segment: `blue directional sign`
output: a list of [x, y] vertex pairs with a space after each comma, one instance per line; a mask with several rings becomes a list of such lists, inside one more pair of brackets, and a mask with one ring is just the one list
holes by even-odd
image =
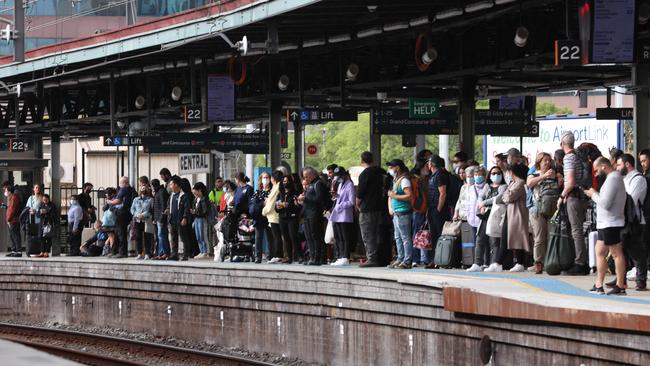
[[107, 136], [109, 137], [104, 137], [103, 142], [104, 146], [120, 147], [121, 146], [141, 146], [156, 145], [160, 145], [161, 141], [160, 136]]
[[285, 111], [287, 122], [299, 122], [307, 124], [323, 123], [333, 121], [357, 121], [358, 117], [358, 111], [353, 109], [337, 108], [317, 108], [315, 109], [289, 109]]

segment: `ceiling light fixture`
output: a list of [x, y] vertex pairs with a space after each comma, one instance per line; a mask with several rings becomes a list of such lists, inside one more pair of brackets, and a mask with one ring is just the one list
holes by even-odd
[[463, 15], [463, 9], [461, 8], [454, 8], [452, 9], [451, 9], [439, 12], [435, 15], [436, 20], [442, 20]]
[[364, 38], [381, 34], [383, 32], [381, 27], [374, 27], [372, 28], [366, 29], [358, 32], [357, 35], [358, 38]]
[[495, 3], [491, 0], [484, 0], [486, 1], [482, 1], [466, 5], [465, 8], [465, 12], [470, 13], [488, 9], [493, 7]]

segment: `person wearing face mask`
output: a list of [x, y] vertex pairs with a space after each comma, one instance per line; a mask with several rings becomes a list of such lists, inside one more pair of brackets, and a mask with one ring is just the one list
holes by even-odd
[[70, 205], [67, 217], [69, 238], [68, 236], [69, 252], [69, 256], [77, 256], [81, 255], [80, 249], [81, 243], [81, 237], [83, 214], [82, 208], [78, 203], [78, 196], [76, 195], [71, 196], [69, 201]]
[[[473, 170], [467, 173], [468, 177], [471, 173], [473, 177], [472, 185], [469, 186], [466, 193], [465, 213], [463, 215], [466, 219], [468, 225], [469, 225], [474, 244], [474, 254], [469, 261], [474, 261], [476, 256], [476, 244], [478, 231], [481, 221], [478, 217], [477, 214], [478, 205], [481, 198], [486, 187], [486, 181], [485, 177], [486, 173], [485, 168], [481, 166], [469, 167]], [[464, 262], [465, 266], [471, 263]]]
[[146, 233], [145, 227], [146, 221], [151, 221], [152, 215], [153, 200], [147, 178], [145, 186], [141, 180], [139, 188], [139, 196], [134, 199], [130, 212], [133, 218], [132, 223], [135, 234], [136, 242], [137, 260], [149, 260], [152, 252], [153, 233]]
[[81, 206], [84, 213], [84, 220], [83, 225], [86, 226], [90, 224], [95, 222], [96, 218], [96, 208], [92, 204], [92, 200], [90, 195], [94, 187], [91, 183], [86, 182], [83, 186], [81, 195], [79, 193], [79, 205]]
[[[423, 150], [418, 154], [418, 158], [416, 160], [416, 165], [411, 172], [411, 176], [414, 177], [419, 184], [420, 194], [424, 198], [424, 213], [418, 212], [417, 210], [413, 210], [412, 225], [412, 231], [414, 238], [418, 230], [420, 230], [427, 219], [426, 210], [428, 210], [426, 197], [428, 196], [428, 180], [430, 173], [426, 160], [421, 160], [419, 156], [426, 157], [430, 157], [432, 153], [428, 150]], [[428, 252], [430, 252], [413, 247], [413, 260], [414, 266], [419, 265], [425, 266], [430, 263]]]
[[271, 248], [270, 252], [274, 254], [274, 259], [269, 254], [269, 262], [275, 263], [279, 261], [281, 256], [276, 253], [280, 252], [275, 247], [268, 218], [263, 215], [264, 209], [273, 187], [271, 183], [270, 175], [267, 171], [259, 175], [258, 185], [258, 189], [252, 197], [249, 206], [249, 213], [254, 222], [255, 232], [255, 263], [261, 263], [263, 255], [263, 245], [265, 238]]
[[8, 180], [3, 183], [4, 196], [8, 204], [2, 206], [7, 209], [6, 214], [6, 220], [9, 230], [11, 244], [10, 253], [6, 257], [22, 257], [21, 235], [20, 222], [20, 216], [21, 202], [20, 195], [14, 193], [14, 187]]
[[450, 180], [450, 174], [444, 169], [445, 163], [444, 159], [437, 155], [432, 155], [429, 160], [428, 165], [430, 172], [428, 183], [427, 206], [428, 204], [427, 217], [429, 223], [430, 237], [433, 249], [425, 254], [426, 258], [427, 268], [433, 268], [432, 257], [432, 253], [435, 253], [436, 244], [441, 234], [444, 222], [450, 218], [449, 211], [449, 206], [447, 190]]
[[393, 218], [394, 236], [397, 249], [397, 259], [390, 264], [389, 268], [412, 269], [412, 249], [413, 245], [412, 222], [412, 213], [411, 198], [412, 190], [411, 183], [408, 171], [403, 161], [398, 159], [395, 159], [387, 163], [389, 168], [389, 173], [393, 178], [393, 182], [391, 188], [388, 192], [388, 205], [389, 213]]
[[458, 200], [454, 209], [454, 213], [453, 218], [454, 221], [467, 221], [467, 215], [468, 193], [470, 189], [474, 184], [474, 167], [466, 167], [460, 171], [460, 178], [465, 182], [461, 188]]
[[487, 223], [491, 210], [496, 198], [503, 194], [507, 188], [503, 178], [503, 171], [497, 166], [492, 167], [487, 175], [485, 186], [478, 201], [477, 211], [476, 216], [480, 221], [477, 232], [477, 238], [474, 264], [466, 270], [469, 272], [479, 272], [485, 270], [487, 265], [496, 261], [495, 256], [500, 245], [500, 237], [491, 237], [486, 234]]
[[[464, 164], [465, 165], [467, 165], [468, 157], [468, 156], [465, 152], [461, 151], [459, 151], [453, 156], [452, 161], [452, 166], [453, 174], [457, 176], [460, 176], [462, 172]], [[464, 179], [463, 177], [463, 181], [464, 183]]]

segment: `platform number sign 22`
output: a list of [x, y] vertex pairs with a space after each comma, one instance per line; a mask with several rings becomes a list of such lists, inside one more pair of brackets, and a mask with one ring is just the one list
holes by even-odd
[[12, 138], [14, 139], [10, 139], [10, 151], [13, 152], [23, 152], [27, 151], [27, 146], [25, 140], [16, 138]]
[[555, 40], [555, 66], [568, 65], [582, 65], [582, 49], [581, 42], [572, 40]]
[[202, 113], [201, 105], [189, 105], [184, 107], [184, 117], [185, 123], [197, 122], [201, 122], [202, 121], [202, 117], [201, 113]]

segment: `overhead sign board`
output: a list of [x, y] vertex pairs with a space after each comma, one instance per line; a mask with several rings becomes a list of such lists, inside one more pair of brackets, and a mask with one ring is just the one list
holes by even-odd
[[210, 154], [179, 154], [179, 175], [185, 175], [206, 173], [210, 173]]
[[159, 135], [160, 143], [155, 145], [146, 145], [145, 147], [148, 152], [155, 153], [205, 153], [215, 150], [221, 152], [228, 152], [237, 150], [249, 154], [268, 154], [269, 150], [269, 138], [267, 133], [169, 133]]
[[539, 124], [535, 121], [531, 121], [525, 110], [502, 110], [477, 110], [475, 118], [475, 134], [480, 135], [505, 136], [537, 137], [539, 133]]
[[458, 134], [458, 117], [456, 111], [442, 110], [439, 113], [439, 117], [427, 119], [413, 119], [409, 117], [409, 111], [405, 109], [383, 109], [373, 111], [373, 133], [378, 134], [388, 134], [401, 135], [406, 134], [415, 135], [438, 134]]
[[358, 117], [358, 111], [354, 109], [336, 108], [326, 108], [320, 109], [289, 109], [285, 111], [287, 122], [298, 122], [307, 124], [314, 123], [322, 123], [334, 121], [357, 121]]
[[582, 42], [575, 40], [555, 40], [555, 66], [571, 66], [582, 65]]
[[438, 100], [426, 98], [409, 98], [409, 118], [414, 119], [429, 119], [438, 117], [439, 113], [440, 105]]
[[26, 141], [24, 139], [18, 138], [13, 138], [9, 140], [9, 151], [14, 152], [24, 152], [28, 150], [28, 146]]
[[634, 108], [597, 108], [596, 113], [596, 119], [601, 120], [634, 120]]
[[217, 121], [231, 121], [235, 120], [235, 90], [233, 81], [229, 76], [209, 75], [207, 82], [207, 105], [208, 121], [212, 122]]
[[594, 0], [593, 5], [592, 41], [591, 56], [591, 63], [632, 63], [634, 60], [634, 47], [636, 16], [635, 15], [635, 6], [636, 0]]
[[111, 146], [115, 147], [128, 146], [141, 146], [156, 145], [161, 143], [161, 138], [158, 136], [105, 136], [103, 139], [104, 146]]

